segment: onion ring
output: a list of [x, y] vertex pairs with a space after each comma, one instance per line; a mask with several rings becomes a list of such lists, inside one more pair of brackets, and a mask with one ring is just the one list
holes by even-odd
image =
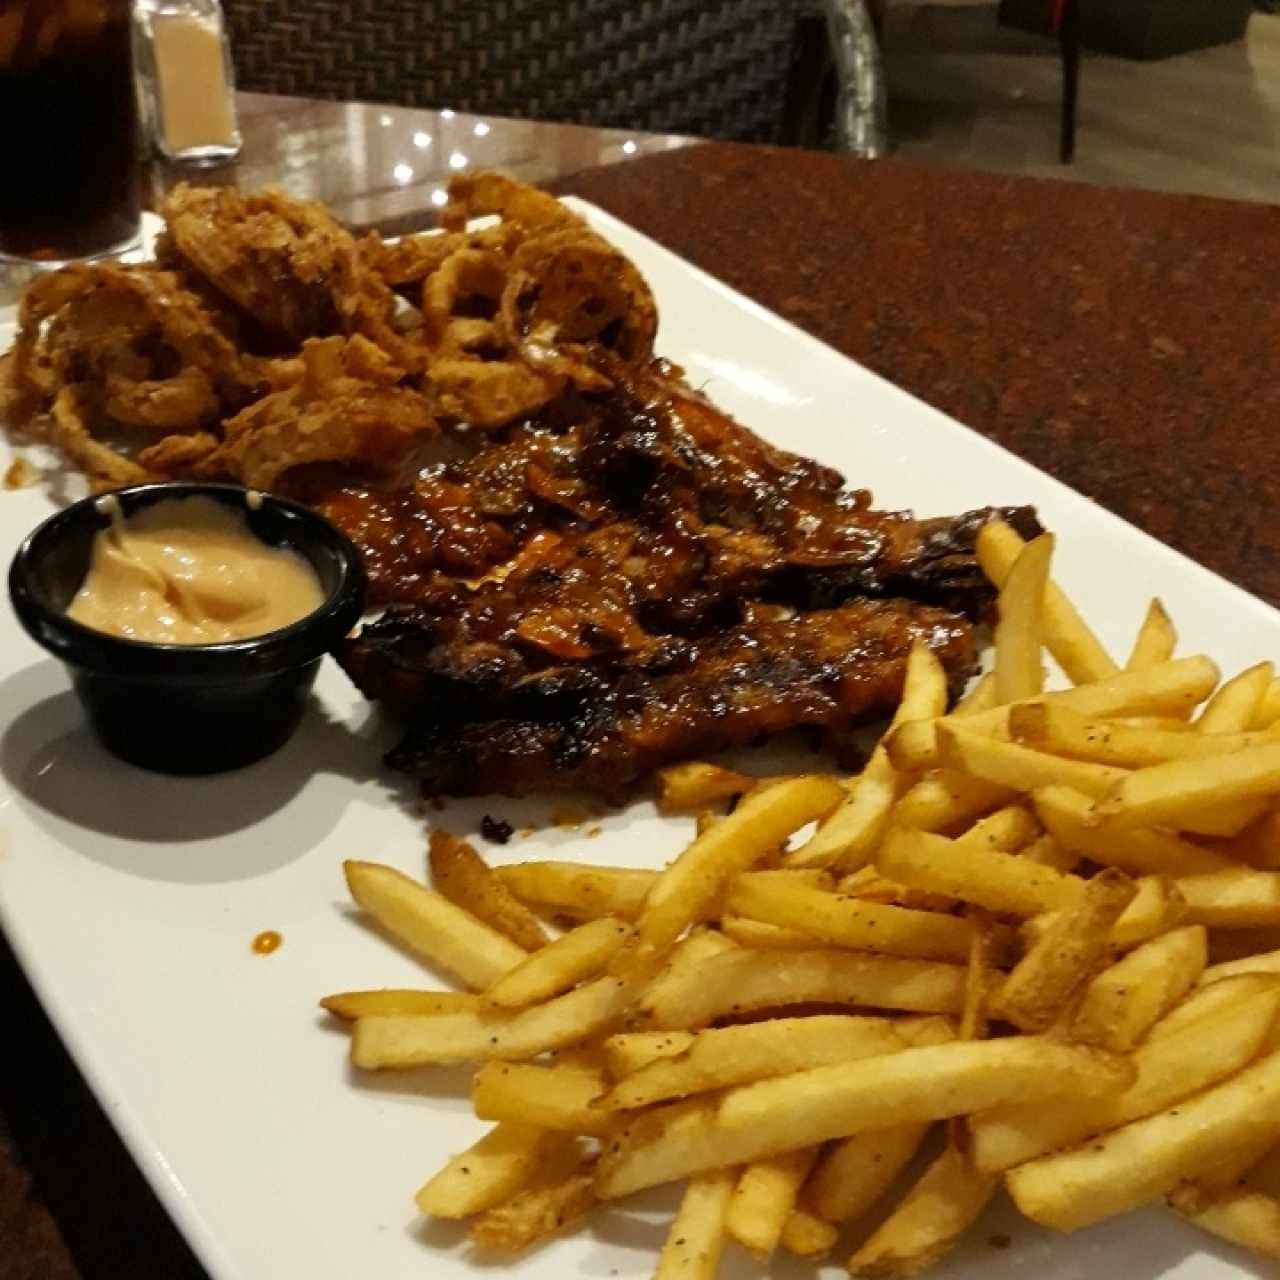
[[170, 379], [136, 380], [113, 374], [107, 376], [105, 410], [112, 419], [127, 425], [168, 432], [182, 432], [217, 419], [218, 401], [206, 375], [199, 368], [189, 367]]
[[458, 357], [437, 360], [431, 365], [427, 377], [427, 393], [442, 415], [481, 428], [494, 428], [543, 409], [563, 388], [563, 380], [515, 361], [489, 361], [472, 358]]
[[564, 375], [582, 390], [603, 390], [612, 382], [592, 363], [593, 348], [613, 350], [627, 365], [637, 365], [650, 359], [657, 326], [656, 304], [638, 271], [625, 257], [590, 233], [566, 231], [529, 241], [516, 253], [501, 302], [499, 324], [504, 337], [530, 366]]
[[62, 388], [54, 400], [50, 419], [49, 440], [94, 479], [113, 487], [145, 482], [155, 478], [145, 467], [124, 456], [93, 437], [87, 424], [88, 412], [82, 387], [73, 384]]
[[422, 295], [422, 313], [425, 337], [433, 347], [439, 344], [459, 305], [480, 302], [490, 314], [496, 313], [502, 297], [507, 275], [507, 265], [499, 255], [490, 251], [462, 248], [452, 254], [425, 282]]

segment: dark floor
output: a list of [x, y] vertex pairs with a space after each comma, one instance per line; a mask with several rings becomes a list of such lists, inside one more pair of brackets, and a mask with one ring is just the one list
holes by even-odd
[[965, 0], [919, 4], [899, 0], [890, 10], [884, 42], [885, 69], [890, 93], [890, 126], [898, 153], [920, 160], [977, 169], [1280, 202], [1280, 16], [1254, 15], [1246, 41], [1156, 62], [1136, 62], [1087, 54], [1082, 73], [1077, 163], [1067, 168], [1056, 163], [1060, 70], [1052, 42], [997, 27], [993, 1]]

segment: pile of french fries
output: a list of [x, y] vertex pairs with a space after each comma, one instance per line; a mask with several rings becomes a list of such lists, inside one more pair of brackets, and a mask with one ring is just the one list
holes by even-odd
[[[1027, 543], [1000, 522], [983, 529], [978, 557], [1000, 592], [993, 668], [949, 714], [944, 672], [923, 646], [911, 653], [900, 708], [860, 774], [755, 780], [709, 764], [682, 765], [662, 775], [661, 807], [699, 814], [697, 838], [663, 871], [535, 861], [491, 869], [463, 840], [433, 832], [429, 860], [435, 891], [389, 867], [352, 861], [345, 868], [353, 899], [389, 933], [467, 991], [387, 990], [333, 994], [322, 1005], [351, 1024], [351, 1061], [368, 1071], [474, 1062], [473, 1109], [494, 1127], [427, 1181], [416, 1196], [423, 1215], [469, 1220], [477, 1249], [514, 1255], [568, 1228], [598, 1205], [662, 1183], [683, 1182], [683, 1199], [655, 1269], [658, 1280], [710, 1280], [728, 1239], [766, 1260], [778, 1249], [821, 1259], [852, 1231], [851, 1275], [911, 1276], [942, 1259], [1003, 1186], [1029, 1220], [1066, 1232], [1156, 1201], [1222, 1239], [1280, 1258], [1280, 1203], [1268, 1190], [1269, 1157], [1280, 1145], [1280, 682], [1265, 662], [1224, 683], [1209, 657], [1175, 657], [1176, 630], [1156, 601], [1121, 669], [1050, 578], [1051, 534]], [[1063, 669], [1072, 687], [1046, 693], [1044, 651]]]

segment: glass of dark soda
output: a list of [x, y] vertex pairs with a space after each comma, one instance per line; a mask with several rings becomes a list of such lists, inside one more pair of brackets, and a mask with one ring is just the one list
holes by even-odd
[[137, 244], [140, 227], [140, 190], [138, 122], [133, 77], [128, 0], [0, 0], [0, 197], [0, 262], [49, 263], [119, 253]]

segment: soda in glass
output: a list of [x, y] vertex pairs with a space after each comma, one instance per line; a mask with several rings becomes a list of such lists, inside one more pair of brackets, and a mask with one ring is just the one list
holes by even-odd
[[138, 122], [133, 77], [128, 0], [0, 0], [0, 262], [48, 263], [122, 252], [136, 244], [141, 226]]

